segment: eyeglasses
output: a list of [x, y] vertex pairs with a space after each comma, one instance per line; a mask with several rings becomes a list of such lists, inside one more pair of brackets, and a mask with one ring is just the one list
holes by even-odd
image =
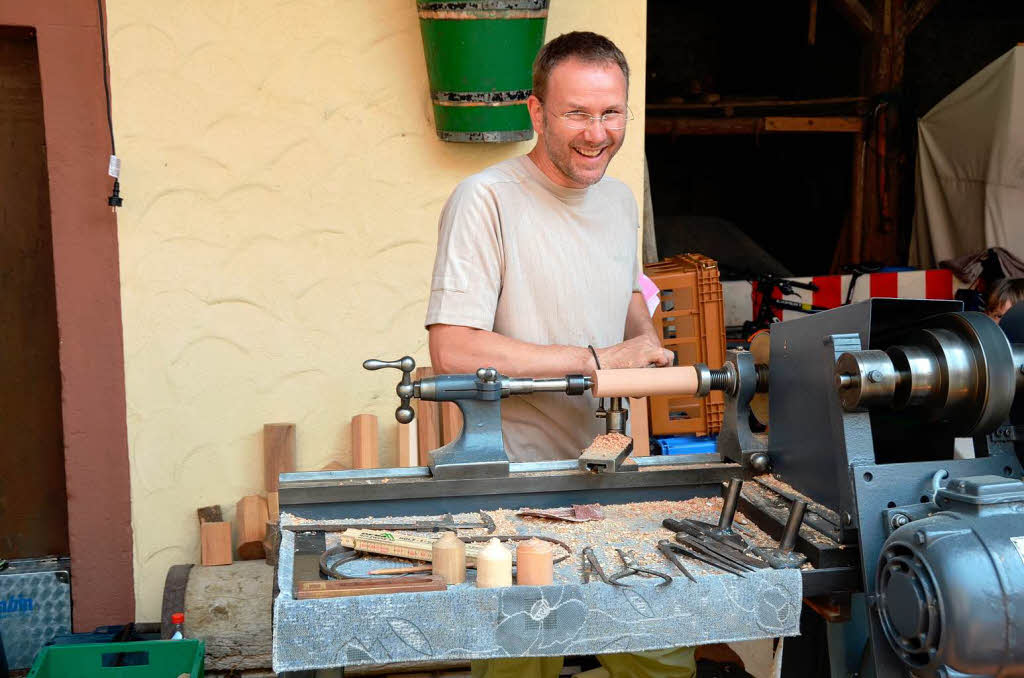
[[593, 122], [598, 121], [608, 130], [618, 131], [624, 129], [629, 121], [635, 118], [628, 106], [625, 112], [610, 112], [595, 116], [579, 111], [574, 111], [562, 114], [552, 114], [564, 121], [568, 128], [578, 130], [586, 130]]

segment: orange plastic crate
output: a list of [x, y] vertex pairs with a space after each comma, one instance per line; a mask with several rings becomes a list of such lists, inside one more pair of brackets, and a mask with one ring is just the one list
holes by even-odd
[[[726, 348], [722, 289], [717, 262], [699, 254], [683, 254], [645, 267], [645, 273], [661, 290], [661, 301], [652, 319], [663, 346], [675, 353], [677, 366], [704, 362], [713, 369], [724, 365]], [[716, 433], [721, 429], [724, 407], [723, 394], [715, 390], [706, 398], [682, 396], [650, 396], [650, 417], [651, 433], [657, 435], [689, 434], [704, 435]]]

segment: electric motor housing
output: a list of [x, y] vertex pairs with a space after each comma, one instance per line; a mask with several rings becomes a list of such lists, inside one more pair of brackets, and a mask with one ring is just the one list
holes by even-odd
[[990, 475], [953, 479], [935, 495], [936, 513], [893, 530], [882, 548], [876, 573], [876, 608], [885, 635], [894, 652], [915, 676], [942, 678], [1024, 675], [1024, 482]]

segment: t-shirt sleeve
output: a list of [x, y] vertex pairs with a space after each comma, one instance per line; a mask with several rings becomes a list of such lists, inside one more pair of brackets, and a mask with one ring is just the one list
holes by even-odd
[[457, 187], [442, 210], [439, 222], [439, 235], [425, 325], [442, 324], [466, 326], [489, 331], [493, 329], [495, 314], [502, 283], [502, 272], [504, 268], [501, 240], [500, 215], [496, 197], [491, 187], [471, 178]]

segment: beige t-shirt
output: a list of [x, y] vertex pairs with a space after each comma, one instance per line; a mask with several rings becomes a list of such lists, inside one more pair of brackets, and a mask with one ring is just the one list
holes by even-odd
[[[606, 347], [623, 341], [627, 310], [633, 290], [637, 292], [638, 265], [636, 256], [637, 206], [631, 191], [623, 182], [607, 177], [587, 189], [562, 188], [546, 177], [526, 155], [497, 164], [463, 181], [456, 188], [441, 212], [438, 245], [425, 324], [467, 325], [535, 344]], [[501, 402], [506, 449], [512, 462], [575, 458], [605, 428], [602, 420], [595, 419], [596, 400], [588, 393], [580, 397], [548, 392], [508, 398]]]

